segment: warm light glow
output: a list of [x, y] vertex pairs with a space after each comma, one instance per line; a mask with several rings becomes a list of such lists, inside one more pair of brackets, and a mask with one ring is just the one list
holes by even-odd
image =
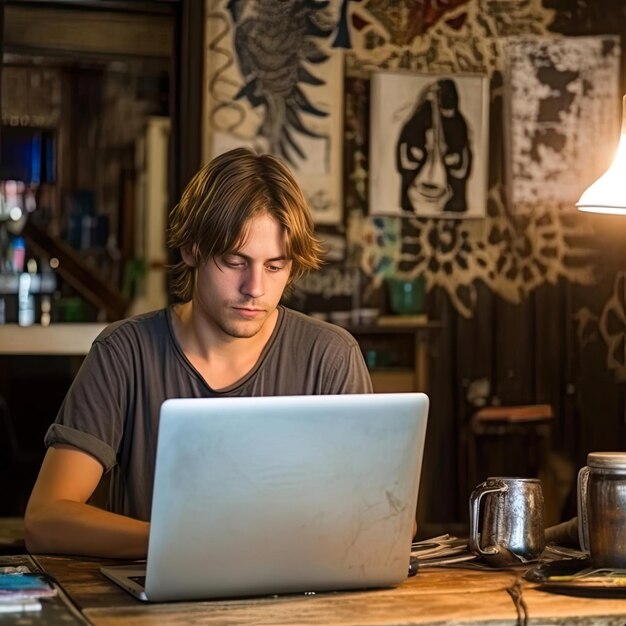
[[576, 205], [580, 211], [610, 214], [626, 214], [626, 95], [623, 99], [622, 127], [619, 145], [613, 162], [605, 174], [584, 191]]

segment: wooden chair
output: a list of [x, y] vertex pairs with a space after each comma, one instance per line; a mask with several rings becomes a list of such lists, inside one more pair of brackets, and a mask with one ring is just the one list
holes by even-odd
[[468, 466], [467, 470], [469, 491], [489, 476], [503, 476], [536, 477], [546, 460], [550, 447], [550, 433], [554, 415], [552, 407], [546, 403], [514, 406], [492, 406], [483, 408], [475, 412], [470, 419], [468, 430], [467, 449]]

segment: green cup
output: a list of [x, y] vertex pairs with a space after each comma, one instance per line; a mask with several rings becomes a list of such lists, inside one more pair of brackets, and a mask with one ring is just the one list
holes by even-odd
[[408, 279], [393, 277], [388, 277], [385, 279], [388, 289], [391, 310], [395, 313], [401, 315], [409, 315], [422, 313], [424, 309], [424, 281], [422, 277]]

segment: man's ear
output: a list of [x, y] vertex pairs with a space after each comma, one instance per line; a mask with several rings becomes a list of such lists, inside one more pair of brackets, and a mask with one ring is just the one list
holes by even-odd
[[191, 267], [196, 267], [197, 264], [195, 256], [192, 253], [189, 248], [185, 247], [180, 249], [181, 257], [185, 264]]

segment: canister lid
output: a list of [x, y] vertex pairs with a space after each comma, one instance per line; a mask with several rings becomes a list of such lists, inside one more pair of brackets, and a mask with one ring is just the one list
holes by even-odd
[[617, 469], [626, 470], [626, 452], [596, 452], [588, 454], [587, 461], [588, 466], [596, 468], [611, 469]]

